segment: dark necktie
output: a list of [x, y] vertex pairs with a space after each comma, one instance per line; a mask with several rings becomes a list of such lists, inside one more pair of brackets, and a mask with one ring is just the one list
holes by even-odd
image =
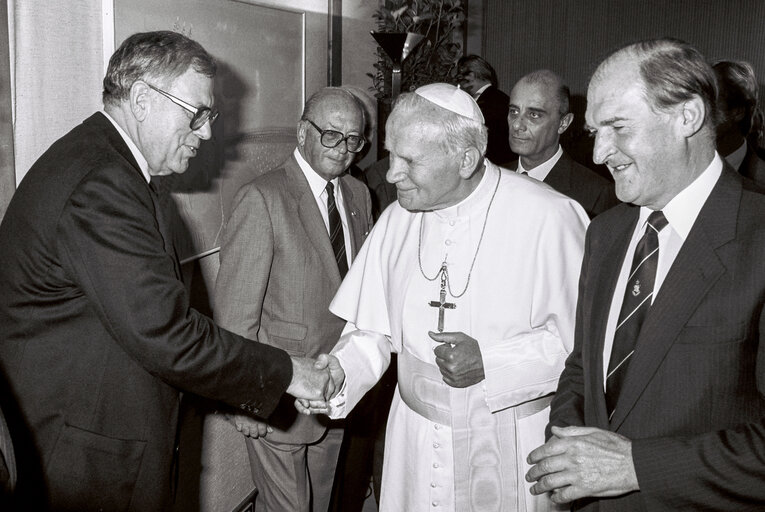
[[339, 212], [336, 205], [334, 194], [334, 187], [332, 183], [328, 182], [326, 187], [327, 195], [327, 203], [329, 226], [329, 232], [330, 240], [341, 277], [344, 278], [348, 270], [348, 266], [345, 247], [344, 234]]
[[651, 306], [659, 252], [658, 233], [667, 225], [667, 221], [661, 211], [654, 211], [649, 217], [645, 233], [637, 244], [615, 333], [606, 380], [606, 402], [610, 420], [612, 415], [628, 369], [630, 359], [635, 350], [635, 343], [648, 310]]

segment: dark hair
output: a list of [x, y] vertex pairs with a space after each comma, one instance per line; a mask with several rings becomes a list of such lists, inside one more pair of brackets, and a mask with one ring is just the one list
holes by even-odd
[[131, 86], [138, 80], [151, 79], [158, 86], [165, 86], [184, 73], [190, 68], [207, 77], [215, 77], [216, 65], [211, 55], [197, 42], [179, 33], [170, 31], [158, 31], [133, 34], [124, 41], [111, 57], [103, 83], [104, 90], [102, 96], [104, 104], [115, 104], [128, 98]]
[[492, 66], [484, 59], [477, 55], [472, 54], [461, 57], [458, 61], [458, 70], [465, 68], [473, 72], [476, 78], [490, 82], [494, 87], [498, 87], [498, 81], [496, 73]]
[[554, 89], [559, 103], [559, 115], [562, 117], [569, 113], [570, 107], [570, 90], [561, 77], [556, 73], [550, 70], [544, 69], [531, 72], [523, 77], [519, 80], [534, 84], [538, 83], [542, 84], [546, 87]]
[[737, 123], [740, 133], [745, 137], [754, 131], [759, 131], [762, 123], [762, 114], [758, 108], [759, 87], [753, 67], [748, 62], [740, 61], [728, 61], [724, 60], [717, 62], [712, 66], [717, 79], [718, 89], [718, 106], [720, 110], [743, 109], [743, 117]]
[[709, 120], [712, 128], [716, 123], [716, 109], [717, 87], [714, 72], [704, 57], [696, 48], [685, 42], [674, 38], [660, 38], [629, 44], [614, 52], [607, 58], [606, 62], [615, 56], [626, 52], [633, 55], [638, 63], [646, 97], [654, 108], [661, 111], [666, 110], [690, 99], [694, 96], [699, 96], [706, 107], [705, 120]]

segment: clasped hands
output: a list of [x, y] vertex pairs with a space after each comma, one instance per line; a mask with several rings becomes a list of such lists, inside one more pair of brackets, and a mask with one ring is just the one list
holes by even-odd
[[526, 481], [535, 482], [531, 489], [531, 494], [536, 495], [550, 493], [551, 500], [555, 503], [562, 504], [586, 497], [609, 497], [618, 496], [639, 489], [632, 456], [632, 442], [620, 434], [596, 428], [572, 426], [564, 428], [553, 426], [551, 430], [553, 435], [545, 444], [530, 452], [526, 461], [533, 466], [526, 474]]
[[[327, 354], [322, 354], [314, 361], [308, 359], [304, 360], [310, 362], [310, 367], [304, 370], [311, 375], [318, 375], [323, 385], [321, 393], [301, 393], [302, 390], [293, 392], [288, 388], [287, 392], [296, 397], [295, 406], [298, 411], [303, 414], [329, 414], [329, 402], [341, 389], [345, 378], [345, 374], [338, 360], [335, 356]], [[295, 359], [293, 357], [293, 367], [295, 363]], [[296, 379], [293, 375], [293, 381]]]
[[[286, 392], [296, 398], [295, 404], [299, 411], [303, 412], [299, 404], [303, 403], [310, 404], [316, 412], [328, 412], [327, 402], [336, 394], [344, 378], [341, 368], [340, 384], [336, 384], [337, 374], [333, 375], [331, 366], [326, 358], [331, 356], [322, 355], [318, 360], [302, 357], [291, 357], [293, 375]], [[266, 423], [244, 414], [227, 414], [228, 419], [233, 423], [237, 430], [246, 436], [254, 438], [263, 437], [272, 432], [272, 428]]]

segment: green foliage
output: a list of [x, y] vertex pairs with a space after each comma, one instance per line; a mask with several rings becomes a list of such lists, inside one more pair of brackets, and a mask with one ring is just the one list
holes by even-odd
[[[413, 90], [422, 85], [435, 82], [454, 83], [456, 73], [456, 63], [462, 52], [461, 42], [455, 40], [456, 32], [462, 28], [465, 20], [465, 6], [461, 0], [386, 0], [374, 15], [378, 32], [411, 32], [422, 34], [425, 38], [402, 64], [402, 92]], [[376, 51], [378, 60], [374, 65], [376, 72], [367, 74], [372, 79], [375, 96], [387, 104], [391, 99], [391, 77], [392, 61], [379, 46]]]

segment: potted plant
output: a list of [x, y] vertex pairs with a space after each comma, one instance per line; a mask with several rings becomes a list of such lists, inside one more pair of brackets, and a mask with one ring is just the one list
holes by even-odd
[[[465, 21], [465, 4], [460, 0], [384, 0], [373, 16], [376, 21], [376, 31], [386, 33], [415, 33], [424, 36], [424, 40], [416, 46], [401, 64], [401, 91], [411, 91], [422, 85], [435, 82], [455, 82], [457, 61], [462, 52], [461, 31]], [[378, 126], [383, 131], [392, 100], [392, 88], [391, 77], [394, 63], [384, 50], [378, 46], [374, 73], [369, 73], [378, 103]], [[378, 141], [383, 141], [382, 132]]]

